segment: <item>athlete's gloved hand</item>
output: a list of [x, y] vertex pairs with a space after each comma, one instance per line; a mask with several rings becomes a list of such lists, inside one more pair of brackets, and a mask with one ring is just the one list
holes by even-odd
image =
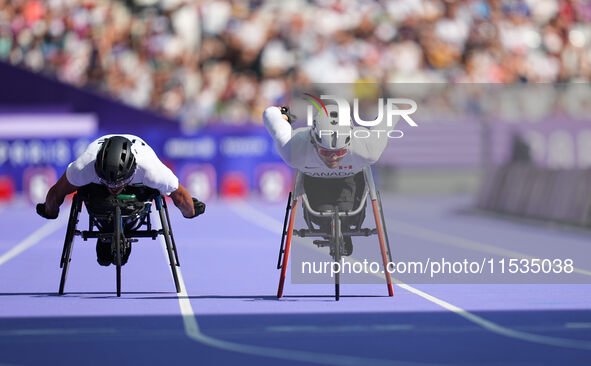
[[195, 198], [192, 198], [194, 207], [195, 214], [192, 216], [186, 218], [193, 218], [198, 216], [204, 213], [205, 211], [206, 206], [205, 203], [202, 202]]
[[59, 209], [55, 216], [51, 216], [46, 213], [46, 207], [45, 203], [38, 203], [36, 206], [36, 212], [42, 217], [48, 219], [55, 219], [58, 217], [59, 213]]
[[290, 113], [289, 108], [288, 106], [282, 106], [280, 109], [281, 113], [287, 117], [287, 119], [288, 123], [292, 124], [295, 121], [297, 117], [294, 115]]

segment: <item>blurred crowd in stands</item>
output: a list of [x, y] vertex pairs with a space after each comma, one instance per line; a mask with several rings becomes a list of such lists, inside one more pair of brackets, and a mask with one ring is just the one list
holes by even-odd
[[588, 82], [591, 78], [591, 0], [272, 0], [216, 0], [0, 0], [0, 59], [56, 77], [62, 81], [100, 91], [134, 106], [151, 109], [179, 119], [187, 129], [218, 122], [231, 123], [260, 122], [261, 111], [269, 104], [284, 104], [293, 83], [368, 82], [395, 83], [442, 83]]

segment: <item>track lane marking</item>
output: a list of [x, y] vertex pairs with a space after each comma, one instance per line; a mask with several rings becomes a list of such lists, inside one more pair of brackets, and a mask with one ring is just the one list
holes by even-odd
[[[20, 242], [2, 255], [0, 257], [0, 266], [4, 264], [13, 258], [35, 245], [41, 240], [54, 232], [65, 224], [64, 215], [55, 220], [45, 223], [43, 226], [36, 230]], [[10, 364], [0, 361], [0, 366], [16, 366], [16, 364]], [[5, 210], [6, 206], [1, 206], [0, 212]]]
[[[402, 282], [392, 276], [392, 282], [398, 286], [439, 306], [458, 315], [459, 316], [491, 332], [507, 337], [534, 343], [560, 347], [587, 350], [591, 350], [591, 342], [587, 341], [553, 337], [529, 333], [512, 329], [490, 321], [452, 304], [427, 293]], [[243, 218], [281, 236], [282, 223], [275, 219], [247, 204], [230, 206], [230, 209]], [[348, 262], [355, 263], [359, 262], [353, 257], [344, 257]], [[457, 238], [465, 242], [473, 242], [462, 238]], [[425, 239], [425, 235], [420, 238]], [[453, 236], [446, 235], [448, 238]]]
[[22, 329], [0, 330], [0, 337], [14, 337], [37, 336], [47, 336], [80, 335], [114, 334], [118, 333], [116, 328], [112, 328], [41, 328], [35, 329]]
[[2, 255], [0, 257], [0, 266], [4, 264], [21, 253], [35, 245], [40, 241], [54, 232], [66, 224], [67, 219], [65, 219], [65, 214], [57, 219], [46, 223], [43, 226], [36, 230], [15, 246]]
[[265, 328], [267, 331], [281, 333], [297, 332], [300, 333], [334, 333], [357, 332], [392, 332], [409, 331], [414, 329], [414, 325], [410, 324], [386, 324], [384, 325], [370, 325], [366, 326], [362, 325], [340, 326], [325, 326], [327, 325], [319, 326], [310, 325], [288, 326], [269, 326]]
[[[389, 223], [396, 226], [397, 231], [405, 235], [429, 241], [436, 242], [443, 244], [499, 256], [503, 257], [514, 258], [527, 259], [531, 260], [540, 257], [534, 257], [524, 253], [507, 249], [496, 247], [492, 245], [478, 242], [473, 240], [460, 237], [406, 223], [395, 219], [389, 219]], [[591, 276], [591, 271], [586, 270], [574, 267], [574, 272], [584, 275]]]
[[[334, 354], [269, 347], [244, 344], [222, 340], [206, 335], [201, 331], [187, 291], [180, 267], [177, 267], [179, 283], [181, 288], [181, 292], [177, 294], [181, 314], [186, 335], [191, 339], [199, 343], [223, 350], [255, 356], [281, 359], [285, 360], [320, 364], [342, 366], [356, 365], [365, 366], [369, 364], [378, 366], [382, 365], [395, 366], [425, 366], [434, 364], [428, 363], [409, 362], [367, 358]], [[169, 261], [165, 241], [163, 236], [159, 236], [163, 252], [167, 262]], [[151, 222], [158, 222], [154, 220]]]

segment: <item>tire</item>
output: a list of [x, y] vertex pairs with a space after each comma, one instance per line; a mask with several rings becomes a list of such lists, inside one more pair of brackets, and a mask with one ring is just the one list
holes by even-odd
[[[335, 215], [333, 218], [333, 222], [332, 239], [334, 247], [334, 251], [333, 260], [340, 265], [341, 257], [341, 246], [343, 243], [341, 231], [341, 224], [340, 219], [338, 216], [338, 210], [335, 206]], [[340, 295], [340, 266], [339, 271], [335, 273], [335, 301], [339, 301]]]
[[116, 281], [117, 297], [121, 297], [121, 248], [122, 250], [121, 243], [121, 210], [118, 205], [115, 210], [115, 216], [113, 221], [114, 227], [113, 243], [115, 243], [116, 257]]
[[389, 239], [387, 229], [386, 223], [384, 215], [382, 203], [380, 193], [379, 191], [376, 191], [377, 195], [381, 221], [382, 223], [382, 227], [386, 243], [386, 247], [389, 261], [393, 262], [392, 256]]
[[79, 209], [79, 202], [76, 196], [72, 203], [69, 218], [61, 261], [60, 262], [60, 267], [62, 270], [60, 281], [59, 290], [59, 294], [62, 295], [64, 294], [65, 285], [67, 278], [67, 273], [69, 268], [69, 264], [71, 260], [72, 246], [75, 234], [77, 224], [77, 220]]
[[174, 254], [175, 262], [176, 267], [180, 267], [180, 261], [179, 263], [178, 253], [176, 248], [176, 244], [174, 239], [174, 235], [172, 231], [168, 210], [165, 198], [163, 196], [162, 199], [162, 205], [164, 209], [165, 212], [169, 235], [172, 246], [172, 250]]
[[287, 235], [287, 233], [286, 229], [288, 225], [289, 216], [291, 209], [291, 201], [292, 193], [290, 192], [288, 196], [284, 221], [282, 232], [282, 236], [281, 241], [279, 253], [277, 265], [277, 269], [281, 269], [282, 263], [282, 254], [284, 253], [284, 249], [285, 239]]
[[175, 286], [176, 292], [179, 293], [181, 292], [180, 285], [178, 277], [176, 262], [172, 247], [170, 233], [168, 228], [166, 219], [164, 216], [164, 212], [162, 208], [159, 208], [159, 214], [162, 228], [165, 241], [173, 278]]

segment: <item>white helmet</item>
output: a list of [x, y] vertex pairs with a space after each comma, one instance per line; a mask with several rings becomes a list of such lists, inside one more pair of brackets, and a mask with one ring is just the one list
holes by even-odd
[[319, 147], [328, 150], [335, 150], [347, 148], [350, 144], [351, 140], [353, 126], [352, 122], [346, 126], [339, 126], [338, 106], [334, 105], [326, 105], [327, 114], [323, 110], [315, 114], [313, 121], [313, 125], [310, 131], [312, 138]]

